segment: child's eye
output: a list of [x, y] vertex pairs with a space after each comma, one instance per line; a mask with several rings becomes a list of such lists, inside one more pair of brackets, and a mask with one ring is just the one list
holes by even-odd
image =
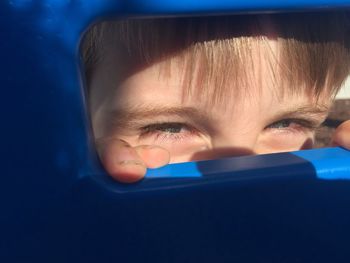
[[267, 126], [267, 128], [271, 128], [280, 129], [287, 128], [294, 122], [291, 120], [282, 120], [271, 124]]
[[159, 131], [165, 132], [168, 133], [179, 133], [185, 128], [183, 123], [162, 123], [160, 124], [155, 124], [147, 126], [145, 129], [146, 132]]
[[183, 130], [187, 128], [185, 124], [181, 123], [156, 123], [158, 124], [154, 124], [148, 125], [142, 128], [142, 134], [146, 134], [152, 132], [161, 131], [159, 132], [170, 133], [179, 133]]
[[311, 121], [299, 119], [284, 119], [279, 121], [278, 121], [271, 124], [266, 127], [266, 129], [301, 129], [314, 130], [318, 126], [311, 122]]
[[168, 122], [170, 123], [161, 123], [151, 124], [141, 128], [141, 133], [140, 137], [153, 136], [155, 136], [155, 139], [159, 139], [164, 140], [168, 139], [171, 140], [180, 140], [185, 138], [194, 134], [196, 130], [190, 126], [184, 123], [174, 123]]
[[208, 135], [205, 129], [201, 129], [201, 127], [195, 123], [177, 122], [171, 122], [145, 123], [141, 126], [138, 127], [137, 133], [136, 144], [141, 145], [158, 145], [168, 150], [170, 154], [170, 162], [188, 161], [194, 158], [196, 153], [208, 148]]

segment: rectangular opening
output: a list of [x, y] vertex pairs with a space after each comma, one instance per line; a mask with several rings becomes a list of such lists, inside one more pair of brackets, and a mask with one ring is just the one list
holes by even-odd
[[137, 178], [129, 178], [133, 172], [144, 173], [146, 167], [156, 167], [163, 164], [216, 159], [238, 156], [294, 151], [329, 146], [332, 133], [340, 123], [350, 118], [349, 97], [342, 95], [333, 100], [341, 88], [349, 89], [346, 84], [350, 68], [350, 37], [348, 33], [348, 13], [339, 11], [276, 14], [167, 18], [152, 18], [105, 21], [94, 25], [86, 33], [81, 48], [85, 69], [88, 104], [97, 151], [106, 171], [115, 179], [125, 182], [135, 182]]

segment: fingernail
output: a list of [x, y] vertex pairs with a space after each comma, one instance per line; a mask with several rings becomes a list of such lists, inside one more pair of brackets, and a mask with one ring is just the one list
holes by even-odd
[[119, 164], [122, 165], [135, 165], [144, 166], [144, 165], [141, 161], [135, 160], [122, 160], [124, 161], [120, 161]]
[[132, 164], [137, 165], [143, 164], [141, 160], [137, 160], [136, 155], [136, 154], [132, 148], [124, 147], [121, 149], [120, 149], [118, 153], [115, 157], [117, 162], [122, 165], [128, 165]]
[[139, 148], [141, 149], [149, 150], [156, 149], [162, 149], [158, 146], [152, 145], [144, 145]]

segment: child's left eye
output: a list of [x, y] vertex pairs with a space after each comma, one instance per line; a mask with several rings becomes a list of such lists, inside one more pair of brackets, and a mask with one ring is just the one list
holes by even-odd
[[271, 124], [267, 126], [267, 128], [271, 128], [280, 129], [287, 128], [292, 125], [290, 124], [296, 123], [291, 120], [282, 120]]
[[303, 129], [314, 130], [316, 127], [316, 125], [307, 120], [295, 119], [284, 119], [279, 121], [278, 121], [271, 124], [266, 127], [266, 129]]

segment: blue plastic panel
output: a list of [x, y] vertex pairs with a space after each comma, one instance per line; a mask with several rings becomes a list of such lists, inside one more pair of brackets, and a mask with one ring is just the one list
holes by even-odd
[[[229, 159], [169, 166], [149, 173], [150, 177], [135, 185], [121, 185], [112, 181], [98, 164], [89, 133], [90, 128], [85, 108], [82, 81], [79, 69], [78, 45], [82, 33], [90, 23], [104, 17], [119, 16], [183, 15], [217, 13], [290, 11], [312, 9], [349, 8], [350, 1], [253, 1], [203, 0], [199, 1], [113, 0], [5, 0], [0, 2], [0, 107], [1, 117], [0, 234], [0, 262], [348, 262], [350, 238], [350, 187], [349, 174], [350, 160], [349, 151], [339, 148]], [[150, 178], [160, 176], [169, 175], [170, 178]]]
[[256, 178], [278, 176], [296, 176], [305, 173], [304, 167], [311, 164], [314, 169], [314, 172], [317, 178], [331, 180], [350, 180], [350, 168], [349, 164], [350, 158], [350, 151], [340, 148], [331, 148], [327, 149], [318, 149], [279, 154], [271, 154], [261, 155], [254, 157], [236, 157], [218, 160], [185, 163], [168, 165], [164, 167], [156, 169], [149, 169], [146, 178], [201, 178], [210, 176], [221, 177], [228, 175], [229, 180], [240, 180]]

